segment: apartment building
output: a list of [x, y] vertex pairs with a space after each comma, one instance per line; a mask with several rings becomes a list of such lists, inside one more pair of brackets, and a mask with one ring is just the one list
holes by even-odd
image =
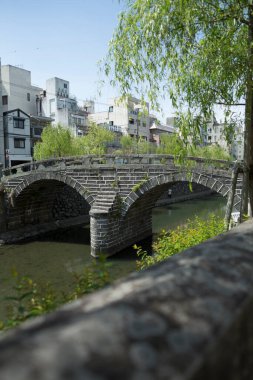
[[1, 104], [2, 107], [0, 115], [2, 116], [4, 132], [3, 145], [4, 143], [4, 166], [11, 166], [32, 161], [32, 147], [31, 132], [30, 115], [37, 115], [37, 104], [36, 102], [37, 94], [43, 90], [39, 87], [31, 85], [31, 72], [22, 68], [10, 65], [3, 65], [1, 68], [1, 79], [2, 83]]
[[234, 159], [239, 160], [243, 160], [244, 148], [244, 132], [242, 126], [236, 126], [233, 137], [231, 142], [228, 142], [226, 138], [226, 123], [218, 123], [215, 119], [207, 125], [206, 133], [203, 133], [204, 139], [204, 144], [211, 145], [216, 144], [220, 146], [228, 152]]
[[69, 89], [69, 82], [59, 78], [52, 78], [46, 81], [46, 90], [31, 84], [31, 72], [22, 68], [10, 65], [0, 66], [0, 162], [5, 166], [11, 166], [31, 161], [33, 153], [34, 144], [40, 140], [43, 129], [50, 123], [60, 123], [64, 126], [69, 127], [75, 136], [81, 136], [87, 133], [88, 123], [88, 112], [94, 112], [94, 102], [88, 101], [80, 108], [76, 99], [70, 96]]
[[[237, 126], [235, 129], [234, 135], [232, 139], [231, 143], [228, 143], [226, 137], [226, 123], [218, 123], [214, 115], [210, 121], [204, 129], [204, 127], [200, 129], [200, 134], [199, 143], [203, 145], [215, 145], [215, 144], [220, 146], [230, 154], [234, 159], [239, 160], [243, 160], [244, 148], [244, 132], [242, 126]], [[177, 129], [177, 117], [168, 117], [166, 121], [167, 126]], [[194, 137], [190, 136], [188, 141], [192, 142], [193, 138]]]
[[22, 68], [10, 65], [3, 65], [1, 70], [2, 82], [2, 98], [3, 112], [5, 112], [16, 109], [20, 109], [29, 115], [36, 115], [37, 111], [36, 104], [36, 97], [42, 90], [42, 88], [35, 86], [31, 85], [31, 72]]
[[72, 132], [75, 136], [81, 136], [87, 133], [88, 123], [88, 113], [92, 111], [94, 112], [94, 104], [91, 102], [80, 107], [75, 97], [70, 96], [70, 88], [69, 81], [55, 77], [47, 80], [46, 83], [46, 89], [39, 94], [37, 101], [38, 115], [49, 117], [54, 120], [54, 125], [59, 123], [63, 126], [70, 128]]
[[5, 166], [5, 156], [4, 139], [4, 131], [3, 122], [2, 97], [2, 88], [1, 71], [1, 59], [0, 61], [0, 164], [4, 166]]
[[32, 160], [31, 151], [30, 126], [30, 116], [21, 110], [19, 109], [3, 112], [4, 127], [5, 135], [4, 134], [5, 157], [5, 167], [13, 166], [28, 162]]
[[140, 99], [130, 96], [126, 100], [122, 100], [118, 98], [110, 99], [106, 110], [102, 112], [98, 112], [89, 114], [89, 119], [94, 122], [107, 128], [117, 133], [124, 135], [129, 135], [132, 137], [140, 137], [148, 141], [149, 141], [150, 137], [150, 133], [149, 129], [150, 123], [149, 107], [149, 103], [145, 102], [144, 107]]

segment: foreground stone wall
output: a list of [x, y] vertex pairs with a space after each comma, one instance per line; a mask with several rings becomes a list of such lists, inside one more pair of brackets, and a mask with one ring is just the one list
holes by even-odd
[[77, 380], [81, 379], [92, 380], [114, 379], [135, 380], [251, 380], [253, 371], [253, 222], [249, 221], [226, 234], [175, 256], [163, 263], [141, 273], [135, 274], [101, 291], [70, 304], [50, 315], [36, 319], [7, 334], [3, 334], [0, 340], [0, 380]]

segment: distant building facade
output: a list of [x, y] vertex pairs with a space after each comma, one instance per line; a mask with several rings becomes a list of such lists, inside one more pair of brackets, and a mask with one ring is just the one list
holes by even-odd
[[2, 88], [1, 69], [1, 59], [0, 61], [0, 165], [1, 163], [4, 167], [5, 165], [5, 156], [4, 137], [4, 132], [3, 119], [3, 115], [2, 96]]
[[141, 100], [131, 96], [130, 95], [127, 99], [123, 100], [116, 98], [110, 100], [106, 110], [102, 112], [91, 113], [89, 116], [89, 119], [97, 124], [105, 127], [114, 132], [119, 133], [123, 135], [129, 135], [132, 137], [141, 138], [145, 140], [149, 141], [150, 137], [150, 133], [149, 129], [150, 123], [149, 107], [149, 103], [145, 102], [144, 109]]
[[63, 126], [70, 128], [75, 136], [81, 136], [87, 134], [88, 122], [88, 113], [94, 110], [94, 104], [92, 107], [92, 101], [88, 106], [87, 104], [82, 107], [79, 106], [77, 101], [74, 97], [70, 97], [70, 88], [69, 81], [55, 77], [46, 81], [46, 89], [40, 93], [40, 95], [37, 99], [38, 116], [45, 116], [54, 119], [54, 125], [59, 123]]
[[214, 117], [213, 121], [208, 124], [206, 130], [203, 134], [204, 145], [215, 145], [215, 144], [220, 146], [225, 150], [236, 160], [243, 160], [244, 150], [244, 131], [242, 126], [235, 127], [234, 133], [232, 137], [230, 142], [227, 141], [226, 136], [226, 123], [218, 123]]
[[[159, 122], [156, 116], [150, 115], [150, 142], [152, 142], [159, 146], [161, 142], [161, 135], [166, 134], [171, 134], [175, 133], [175, 128], [173, 125], [169, 125], [165, 124]], [[166, 121], [167, 123], [168, 119], [168, 117]]]
[[31, 85], [31, 72], [27, 70], [17, 67], [10, 65], [4, 65], [1, 67], [2, 87], [2, 97], [3, 113], [11, 110], [18, 109], [22, 110], [29, 115], [36, 115], [37, 111], [36, 104], [36, 97], [42, 89], [39, 87]]
[[4, 158], [3, 162], [4, 166], [12, 166], [32, 161], [32, 151], [31, 130], [30, 117], [37, 114], [36, 98], [42, 89], [31, 84], [31, 72], [11, 65], [2, 65], [1, 70], [1, 118], [3, 121], [3, 134], [2, 143], [4, 146]]
[[31, 151], [30, 116], [23, 111], [18, 109], [3, 112], [4, 128], [4, 134], [5, 156], [5, 167], [13, 166], [28, 162], [32, 160]]

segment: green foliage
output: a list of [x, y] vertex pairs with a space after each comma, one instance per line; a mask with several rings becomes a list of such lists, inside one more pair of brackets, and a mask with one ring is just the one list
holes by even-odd
[[106, 153], [108, 143], [114, 140], [114, 133], [102, 127], [97, 126], [95, 123], [90, 123], [87, 135], [80, 137], [74, 137], [68, 128], [64, 128], [59, 124], [56, 126], [49, 126], [44, 129], [41, 136], [42, 141], [37, 143], [34, 148], [34, 158], [37, 160], [45, 159], [54, 157], [75, 156], [89, 154], [102, 154]]
[[169, 232], [163, 230], [158, 238], [153, 245], [153, 255], [148, 255], [146, 251], [143, 251], [141, 247], [134, 246], [140, 259], [137, 263], [138, 269], [144, 269], [165, 259], [188, 248], [201, 243], [208, 239], [225, 232], [224, 220], [212, 214], [207, 220], [196, 217], [192, 220], [188, 220], [187, 224], [183, 226], [179, 226], [175, 229]]
[[129, 94], [135, 89], [140, 96], [149, 98], [153, 107], [160, 109], [159, 100], [161, 96], [170, 97], [173, 105], [178, 111], [178, 123], [184, 140], [190, 135], [195, 136], [199, 133], [201, 125], [207, 123], [211, 116], [214, 103], [226, 104], [228, 120], [231, 115], [229, 111], [230, 105], [242, 101], [246, 96], [248, 71], [250, 72], [250, 58], [248, 54], [250, 43], [248, 35], [249, 23], [249, 16], [253, 8], [251, 0], [234, 0], [228, 1], [212, 0], [208, 1], [198, 0], [168, 0], [164, 1], [150, 0], [125, 0], [126, 6], [119, 18], [118, 26], [110, 43], [109, 51], [104, 64], [105, 74], [112, 77], [112, 82], [120, 86], [120, 90], [123, 96]]
[[13, 274], [14, 282], [13, 288], [14, 294], [3, 299], [9, 301], [9, 305], [8, 310], [9, 318], [5, 321], [0, 321], [0, 330], [11, 328], [30, 318], [37, 316], [50, 311], [54, 309], [58, 306], [57, 298], [50, 285], [51, 284], [46, 284], [41, 290], [34, 281], [30, 278], [26, 276], [19, 276], [15, 270]]
[[206, 159], [213, 160], [217, 160], [217, 159], [229, 161], [233, 160], [229, 153], [223, 148], [217, 144], [213, 145], [211, 145], [200, 147], [191, 147], [189, 150], [189, 155], [191, 155], [197, 157], [202, 157]]
[[189, 143], [185, 143], [179, 136], [180, 135], [173, 133], [175, 134], [161, 134], [161, 144], [157, 149], [157, 153], [174, 155], [174, 156], [179, 158], [188, 156], [199, 157], [204, 158], [210, 160], [215, 160], [219, 159], [224, 160], [232, 160], [231, 156], [227, 153], [225, 149], [219, 146], [218, 144], [205, 146], [195, 146]]
[[136, 144], [136, 140], [132, 138], [132, 137], [128, 135], [125, 135], [121, 137], [120, 142], [122, 149], [122, 153], [127, 154], [131, 154], [133, 151], [133, 147], [135, 150]]
[[132, 189], [133, 192], [137, 192], [142, 186], [143, 185], [147, 182], [149, 178], [148, 174], [146, 174], [141, 181], [133, 186]]
[[48, 126], [44, 128], [41, 136], [42, 142], [35, 143], [34, 152], [34, 159], [38, 160], [55, 157], [70, 156], [73, 154], [73, 137], [69, 129], [66, 129], [59, 124], [56, 126]]
[[49, 312], [55, 309], [66, 302], [70, 302], [84, 295], [92, 292], [105, 286], [111, 282], [108, 263], [105, 257], [101, 256], [98, 260], [93, 260], [91, 264], [85, 268], [81, 274], [73, 274], [73, 281], [75, 285], [74, 291], [69, 294], [64, 294], [60, 297], [55, 294], [57, 294], [49, 283], [40, 288], [31, 278], [25, 276], [21, 276], [14, 270], [13, 275], [14, 283], [13, 288], [13, 294], [3, 299], [9, 301], [8, 312], [8, 319], [0, 322], [0, 330], [6, 330], [14, 327], [18, 325], [22, 322], [33, 317]]
[[107, 143], [114, 141], [114, 133], [110, 131], [105, 128], [99, 126], [94, 123], [90, 123], [88, 131], [88, 134], [80, 138], [76, 138], [74, 146], [77, 147], [77, 155], [94, 154], [105, 154], [107, 151]]
[[177, 156], [181, 156], [183, 151], [185, 156], [187, 153], [187, 146], [182, 140], [176, 133], [172, 133], [174, 134], [161, 134], [160, 138], [161, 142], [159, 147], [157, 149], [157, 153], [162, 154], [167, 154]]
[[70, 296], [66, 297], [69, 301], [71, 301], [80, 297], [85, 294], [87, 294], [99, 289], [107, 285], [111, 282], [110, 276], [109, 269], [110, 264], [106, 260], [106, 256], [100, 256], [100, 258], [96, 260], [93, 260], [89, 267], [84, 268], [83, 273], [79, 274], [74, 274], [74, 278], [76, 285], [74, 291]]
[[118, 154], [142, 154], [151, 153], [155, 152], [156, 148], [151, 143], [140, 137], [138, 138], [132, 137], [128, 135], [123, 135], [120, 140], [121, 148], [122, 149], [117, 151]]

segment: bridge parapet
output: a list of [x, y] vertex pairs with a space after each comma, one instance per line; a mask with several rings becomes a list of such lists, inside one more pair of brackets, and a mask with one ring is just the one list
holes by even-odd
[[[177, 159], [171, 155], [165, 155], [145, 154], [141, 155], [103, 155], [99, 156], [93, 155], [78, 156], [72, 157], [55, 158], [28, 163], [9, 168], [3, 169], [3, 176], [7, 177], [15, 175], [22, 175], [27, 172], [46, 170], [66, 170], [71, 167], [75, 166], [96, 167], [96, 166], [103, 167], [107, 166], [136, 165], [164, 165], [180, 167]], [[232, 170], [235, 162], [220, 160], [209, 160], [198, 157], [187, 157], [185, 160], [189, 169], [195, 168], [222, 170]], [[181, 167], [185, 167], [184, 163]]]

